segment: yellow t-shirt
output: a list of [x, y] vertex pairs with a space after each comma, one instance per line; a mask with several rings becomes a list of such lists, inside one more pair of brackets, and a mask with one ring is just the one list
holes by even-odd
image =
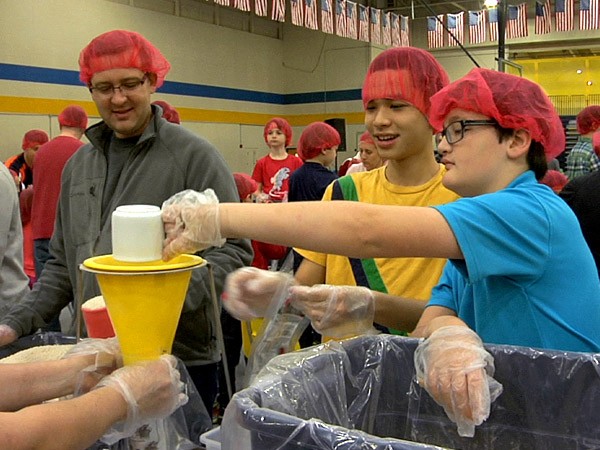
[[[440, 165], [439, 173], [426, 183], [418, 186], [401, 186], [390, 183], [385, 176], [385, 167], [366, 172], [350, 174], [355, 184], [359, 202], [387, 205], [418, 206], [438, 205], [451, 202], [459, 198], [457, 194], [444, 187], [441, 180], [445, 172], [444, 166]], [[432, 288], [436, 285], [441, 275], [446, 259], [434, 258], [374, 258], [375, 263], [388, 294], [402, 296], [425, 301], [429, 300]], [[337, 285], [356, 285], [352, 269], [348, 258], [340, 255], [318, 253], [302, 249], [294, 249], [304, 257], [317, 264], [326, 267], [326, 284]], [[332, 184], [325, 191], [323, 201], [330, 201], [332, 196]]]

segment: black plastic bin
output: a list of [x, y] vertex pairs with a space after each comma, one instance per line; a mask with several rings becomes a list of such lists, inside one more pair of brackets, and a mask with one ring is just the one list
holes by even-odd
[[415, 381], [413, 355], [419, 340], [397, 336], [380, 335], [361, 337], [337, 343], [332, 343], [274, 358], [250, 387], [237, 393], [228, 406], [222, 428], [223, 450], [296, 450], [300, 449], [391, 450], [440, 447], [467, 449], [600, 449], [600, 389], [599, 354], [545, 351], [522, 347], [491, 345], [485, 347], [494, 355], [496, 370], [495, 377], [504, 387], [503, 394], [493, 403], [490, 418], [477, 428], [473, 438], [461, 438], [456, 431], [456, 425], [448, 420], [443, 410]]

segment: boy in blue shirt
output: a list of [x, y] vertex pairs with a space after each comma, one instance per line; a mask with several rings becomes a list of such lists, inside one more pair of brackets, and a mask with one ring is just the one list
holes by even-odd
[[[547, 163], [564, 149], [564, 133], [559, 117], [547, 96], [537, 84], [513, 75], [477, 68], [432, 96], [429, 120], [435, 129], [443, 129], [439, 148], [447, 170], [442, 183], [464, 198], [445, 205], [429, 207], [399, 207], [340, 202], [275, 205], [211, 205], [193, 210], [175, 206], [163, 213], [168, 235], [163, 256], [211, 245], [223, 237], [247, 237], [356, 257], [442, 257], [450, 260], [412, 336], [428, 338], [420, 345], [415, 358], [420, 382], [458, 425], [460, 434], [469, 435], [488, 417], [490, 404], [501, 389], [493, 379], [493, 360], [481, 343], [511, 344], [558, 350], [600, 352], [600, 283], [593, 259], [573, 212], [551, 189], [537, 182], [547, 171]], [[175, 229], [172, 225], [175, 219], [183, 220], [186, 227]]]

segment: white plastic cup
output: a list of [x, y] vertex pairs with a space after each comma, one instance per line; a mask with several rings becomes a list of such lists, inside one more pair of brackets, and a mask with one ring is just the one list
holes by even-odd
[[112, 215], [112, 238], [113, 256], [115, 260], [127, 262], [143, 262], [156, 261], [162, 259], [162, 248], [164, 237], [164, 230], [160, 207], [152, 205], [124, 205], [116, 208]]

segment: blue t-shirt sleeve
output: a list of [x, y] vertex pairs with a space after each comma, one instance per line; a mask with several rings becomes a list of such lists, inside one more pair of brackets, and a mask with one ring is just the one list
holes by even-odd
[[444, 205], [434, 206], [445, 218], [453, 231], [464, 256], [464, 261], [453, 261], [449, 262], [471, 282], [495, 275], [503, 276], [528, 277], [540, 273], [548, 257], [550, 237], [550, 227], [548, 217], [543, 206], [535, 196], [528, 195], [526, 191], [507, 188], [502, 191], [471, 198], [465, 198]]

